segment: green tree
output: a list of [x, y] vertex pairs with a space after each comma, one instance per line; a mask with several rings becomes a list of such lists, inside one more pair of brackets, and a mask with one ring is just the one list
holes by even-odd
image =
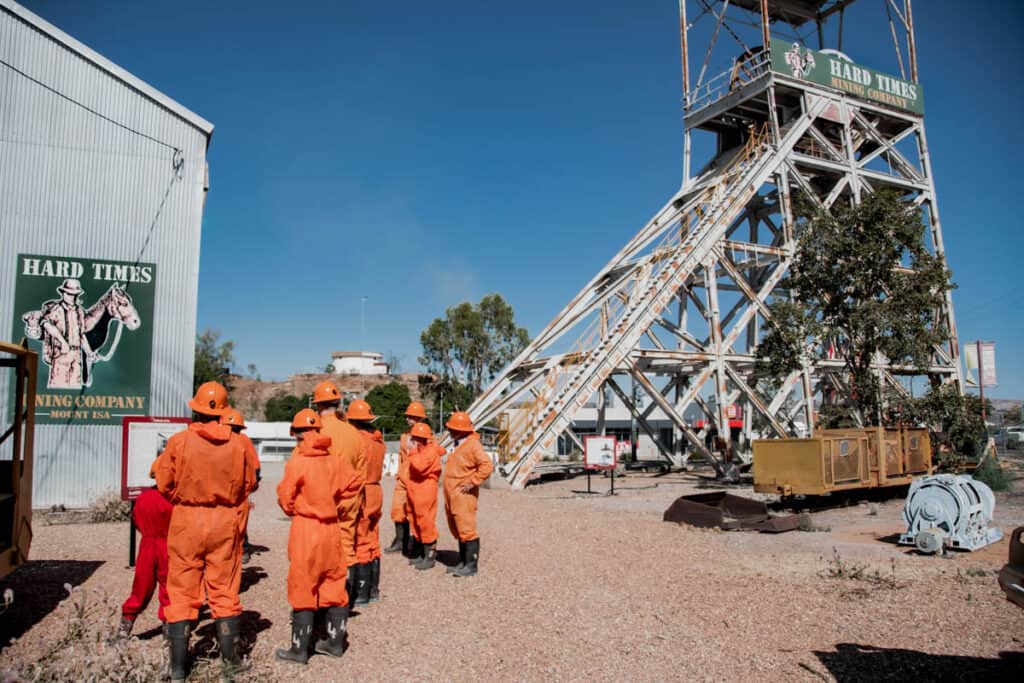
[[[934, 461], [938, 464], [946, 466], [961, 466], [967, 461], [974, 461], [980, 457], [987, 439], [985, 425], [981, 415], [981, 400], [976, 396], [960, 394], [954, 385], [948, 384], [930, 388], [923, 396], [916, 398], [892, 397], [890, 401], [892, 420], [926, 425], [930, 429]], [[987, 407], [990, 412], [992, 406], [986, 400]]]
[[485, 296], [477, 305], [465, 302], [447, 309], [444, 318], [437, 318], [422, 332], [420, 338], [423, 352], [418, 361], [450, 386], [460, 385], [468, 387], [474, 396], [529, 343], [529, 335], [525, 328], [516, 326], [512, 307], [498, 293]]
[[[435, 431], [443, 430], [443, 423], [452, 412], [467, 409], [474, 399], [476, 395], [471, 388], [447, 377], [421, 374], [418, 378], [421, 395], [429, 398], [434, 407], [428, 411], [428, 422]], [[444, 414], [439, 414], [439, 409]]]
[[194, 364], [193, 392], [202, 384], [209, 381], [216, 381], [228, 387], [231, 368], [235, 361], [233, 356], [234, 342], [230, 340], [220, 342], [221, 334], [219, 330], [206, 329], [196, 337]]
[[406, 429], [406, 422], [403, 414], [411, 400], [409, 389], [405, 384], [398, 382], [393, 382], [376, 386], [367, 393], [365, 399], [370, 405], [374, 414], [379, 417], [375, 424], [386, 436], [393, 436], [403, 433]]
[[279, 422], [283, 421], [290, 422], [298, 411], [309, 406], [308, 398], [289, 394], [280, 393], [269, 399], [266, 404], [264, 412], [266, 421]]
[[935, 317], [953, 283], [941, 260], [926, 249], [920, 209], [889, 189], [866, 195], [860, 204], [838, 201], [829, 212], [799, 208], [801, 230], [794, 263], [785, 282], [792, 298], [771, 303], [772, 325], [758, 349], [757, 374], [776, 382], [800, 366], [809, 349], [819, 344], [832, 348], [845, 367], [844, 406], [826, 406], [822, 413], [838, 416], [844, 411], [864, 424], [877, 424], [882, 415], [882, 390], [872, 365], [879, 353], [893, 364], [910, 366], [922, 374], [930, 363], [934, 346], [947, 340]]

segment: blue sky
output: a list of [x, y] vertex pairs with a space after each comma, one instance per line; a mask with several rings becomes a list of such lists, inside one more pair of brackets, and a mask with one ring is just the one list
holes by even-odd
[[[253, 362], [265, 378], [324, 367], [332, 350], [363, 348], [397, 353], [407, 370], [416, 368], [419, 332], [448, 306], [498, 291], [514, 305], [519, 322], [535, 334], [680, 185], [682, 131], [677, 5], [675, 1], [552, 0], [511, 3], [449, 2], [174, 2], [25, 0], [25, 6], [217, 125], [209, 154], [211, 188], [204, 216], [198, 322], [236, 341], [239, 369]], [[1024, 300], [1019, 289], [1024, 246], [1018, 203], [1024, 56], [1014, 38], [1024, 26], [1024, 2], [984, 3], [985, 10], [965, 15], [962, 2], [935, 0], [915, 5], [920, 71], [926, 99], [926, 123], [949, 262], [959, 286], [953, 296], [961, 341], [995, 339], [1000, 383], [991, 396], [1024, 399]], [[897, 73], [881, 0], [860, 0], [847, 15], [844, 51], [860, 63]], [[704, 18], [692, 40], [700, 44], [711, 25]], [[360, 324], [360, 300], [367, 296], [365, 336]], [[708, 157], [702, 144], [695, 151], [695, 167]]]

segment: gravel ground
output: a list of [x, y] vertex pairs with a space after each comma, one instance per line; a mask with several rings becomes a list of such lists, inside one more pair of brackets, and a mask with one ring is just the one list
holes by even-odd
[[[250, 541], [264, 548], [246, 568], [243, 583], [244, 626], [256, 667], [249, 680], [326, 681], [357, 675], [366, 680], [437, 679], [542, 680], [847, 680], [923, 677], [939, 680], [997, 679], [1024, 670], [1024, 612], [1004, 599], [993, 575], [1006, 560], [1006, 540], [979, 552], [943, 559], [917, 556], [883, 539], [902, 531], [900, 500], [813, 513], [813, 525], [829, 530], [776, 535], [702, 530], [661, 522], [661, 514], [676, 496], [694, 491], [699, 480], [685, 475], [618, 479], [616, 497], [576, 495], [586, 479], [546, 483], [518, 493], [497, 485], [480, 493], [481, 574], [468, 580], [448, 577], [440, 564], [431, 572], [417, 572], [393, 554], [383, 557], [381, 602], [355, 612], [350, 622], [350, 650], [340, 661], [316, 655], [306, 667], [275, 662], [272, 651], [288, 643], [289, 629], [285, 587], [288, 520], [275, 505], [274, 488], [283, 471], [282, 464], [267, 463], [250, 525]], [[0, 584], [15, 589], [15, 604], [0, 619], [0, 642], [17, 641], [0, 652], [0, 670], [22, 667], [64, 631], [71, 605], [59, 602], [64, 582], [106, 592], [118, 603], [128, 595], [133, 574], [127, 567], [127, 524], [46, 524], [37, 518], [31, 563]], [[1024, 492], [999, 494], [995, 517], [1005, 533], [1024, 522]], [[162, 652], [153, 604], [137, 624], [138, 646], [150, 657]], [[453, 563], [456, 548], [440, 513], [440, 560]], [[864, 567], [863, 579], [831, 578], [836, 552], [845, 569]], [[382, 542], [390, 542], [392, 529], [389, 519], [382, 527]], [[385, 479], [385, 511], [389, 506], [392, 479]], [[595, 477], [594, 490], [607, 491], [608, 480]]]

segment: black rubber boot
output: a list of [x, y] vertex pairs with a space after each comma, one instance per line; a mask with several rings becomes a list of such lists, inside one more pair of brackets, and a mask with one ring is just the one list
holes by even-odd
[[374, 602], [379, 601], [380, 597], [379, 587], [380, 573], [380, 558], [377, 558], [370, 562], [370, 577], [369, 598], [369, 602]]
[[219, 645], [221, 650], [222, 670], [224, 679], [231, 681], [234, 675], [251, 669], [251, 663], [242, 659], [238, 650], [240, 635], [240, 616], [215, 619], [215, 626]]
[[187, 663], [190, 629], [190, 623], [185, 621], [166, 624], [165, 635], [168, 644], [169, 656], [169, 672], [171, 683], [183, 683], [187, 675]]
[[346, 606], [335, 606], [327, 608], [326, 615], [327, 639], [316, 641], [315, 652], [335, 657], [341, 657], [347, 649], [347, 621], [350, 609]]
[[287, 649], [276, 649], [276, 655], [277, 659], [294, 662], [305, 665], [308, 661], [309, 655], [309, 645], [312, 633], [315, 612], [311, 610], [292, 611], [291, 647]]
[[419, 562], [423, 556], [423, 544], [417, 539], [413, 538], [413, 539], [410, 545], [409, 564], [413, 565]]
[[370, 586], [370, 563], [364, 563], [356, 566], [356, 596], [354, 606], [360, 606], [369, 604]]
[[358, 565], [353, 565], [348, 567], [347, 573], [346, 588], [348, 599], [348, 604], [354, 607], [357, 594], [357, 577]]
[[460, 540], [459, 543], [459, 560], [458, 564], [453, 566], [449, 566], [446, 571], [447, 574], [453, 574], [457, 571], [461, 570], [465, 563], [465, 543]]
[[395, 553], [403, 550], [405, 546], [405, 535], [407, 523], [401, 522], [395, 522], [395, 537], [391, 544], [382, 551], [385, 553]]
[[424, 545], [424, 554], [422, 559], [414, 565], [417, 570], [428, 570], [434, 567], [436, 563], [436, 542]]
[[410, 526], [410, 522], [407, 521], [403, 523], [404, 533], [404, 542], [402, 550], [403, 557], [412, 558], [413, 546], [415, 540], [411, 532]]
[[456, 577], [466, 577], [476, 575], [478, 571], [478, 565], [480, 542], [479, 538], [465, 543], [465, 563], [461, 569], [456, 570], [452, 575]]

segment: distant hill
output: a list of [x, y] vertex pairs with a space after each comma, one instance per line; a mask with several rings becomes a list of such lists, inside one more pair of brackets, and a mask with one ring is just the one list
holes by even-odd
[[395, 382], [405, 384], [409, 389], [412, 400], [423, 400], [419, 388], [419, 373], [409, 373], [369, 376], [318, 373], [293, 375], [284, 381], [277, 382], [265, 381], [238, 376], [231, 376], [231, 394], [233, 403], [245, 416], [248, 420], [259, 421], [264, 419], [264, 407], [269, 399], [280, 394], [304, 396], [311, 395], [314, 387], [323, 380], [330, 380], [334, 382], [345, 397], [351, 399], [362, 398], [374, 387]]

